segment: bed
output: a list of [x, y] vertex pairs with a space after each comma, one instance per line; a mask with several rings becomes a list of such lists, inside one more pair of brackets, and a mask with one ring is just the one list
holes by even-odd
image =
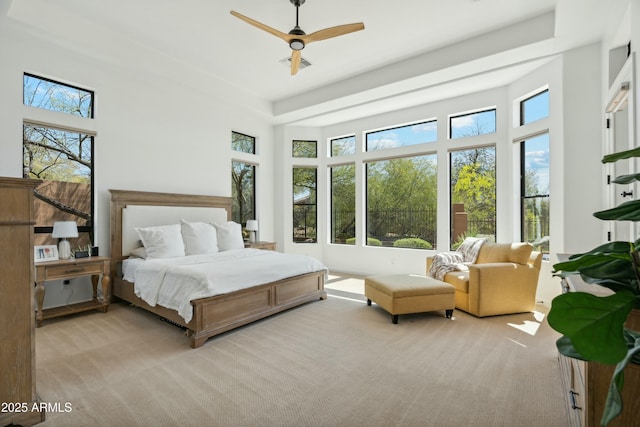
[[[203, 345], [208, 338], [308, 302], [327, 298], [324, 288], [326, 269], [322, 269], [266, 282], [216, 295], [189, 300], [192, 312], [185, 318], [174, 308], [147, 302], [137, 295], [133, 283], [122, 276], [122, 267], [140, 245], [140, 238], [135, 228], [161, 226], [182, 221], [231, 221], [232, 198], [226, 197], [118, 190], [110, 190], [111, 196], [110, 211], [112, 296], [142, 308], [185, 328], [192, 348], [197, 348]], [[245, 250], [262, 252], [253, 248]], [[244, 249], [237, 249], [245, 256]], [[268, 255], [264, 253], [255, 255]]]

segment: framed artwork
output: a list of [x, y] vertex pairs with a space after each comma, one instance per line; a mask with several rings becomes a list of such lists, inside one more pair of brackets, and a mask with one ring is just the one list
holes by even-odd
[[58, 260], [59, 258], [57, 245], [46, 245], [44, 246], [34, 246], [34, 262], [38, 262]]

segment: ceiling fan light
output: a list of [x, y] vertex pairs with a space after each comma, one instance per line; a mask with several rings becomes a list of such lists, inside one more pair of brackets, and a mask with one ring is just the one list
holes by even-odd
[[302, 40], [298, 39], [294, 39], [292, 40], [291, 40], [289, 45], [292, 50], [302, 50], [305, 46], [304, 42]]

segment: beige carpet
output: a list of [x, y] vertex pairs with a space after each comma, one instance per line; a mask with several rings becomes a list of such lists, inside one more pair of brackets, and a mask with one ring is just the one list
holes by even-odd
[[400, 316], [399, 325], [393, 325], [389, 315], [376, 306], [367, 307], [362, 296], [341, 290], [333, 282], [328, 300], [314, 302], [209, 340], [201, 349], [192, 350], [181, 330], [137, 308], [115, 303], [108, 313], [93, 312], [46, 322], [36, 331], [37, 391], [44, 402], [72, 405], [69, 412], [48, 413], [44, 426], [481, 426], [568, 426], [554, 343], [557, 336], [546, 323], [541, 312], [481, 319], [456, 311], [454, 320], [446, 320], [442, 312]]

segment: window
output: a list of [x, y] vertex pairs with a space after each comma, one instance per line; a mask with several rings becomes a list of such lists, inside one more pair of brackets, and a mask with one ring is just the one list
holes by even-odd
[[434, 153], [416, 156], [373, 161], [366, 164], [366, 213], [367, 245], [374, 246], [405, 247], [423, 249], [431, 249], [436, 247], [437, 178], [437, 157]]
[[234, 160], [232, 162], [232, 196], [233, 200], [232, 213], [232, 220], [240, 224], [246, 224], [247, 219], [255, 219], [255, 182], [256, 166], [252, 164], [245, 162]]
[[317, 141], [292, 140], [292, 157], [297, 158], [317, 158]]
[[238, 154], [236, 159], [232, 159], [232, 196], [233, 200], [232, 211], [232, 220], [240, 224], [244, 225], [248, 219], [256, 219], [256, 166], [257, 158], [255, 158], [256, 148], [256, 138], [239, 132], [232, 131], [231, 138], [231, 146], [232, 150], [243, 154]]
[[256, 138], [251, 136], [236, 132], [232, 132], [232, 143], [231, 141], [232, 149], [235, 151], [252, 154], [256, 154], [255, 148], [255, 144]]
[[437, 120], [423, 122], [381, 130], [366, 133], [366, 151], [372, 151], [433, 142], [437, 141]]
[[293, 167], [293, 241], [297, 243], [317, 243], [317, 169], [309, 167]]
[[523, 125], [548, 117], [549, 113], [549, 92], [547, 89], [520, 102], [520, 124]]
[[[34, 215], [36, 224], [34, 228], [36, 245], [50, 244], [54, 243], [50, 235], [55, 221], [74, 221], [78, 224], [79, 237], [73, 241], [73, 247], [92, 245], [94, 241], [94, 135], [90, 132], [84, 132], [66, 128], [64, 117], [59, 123], [45, 124], [33, 124], [25, 120], [23, 127], [23, 177], [29, 179], [39, 179], [43, 181], [35, 190]], [[93, 118], [93, 92], [27, 74], [23, 75], [23, 101], [25, 105], [64, 113], [89, 119]]]
[[330, 141], [330, 152], [332, 157], [342, 156], [355, 154], [355, 135], [350, 135], [352, 136], [348, 136], [332, 139]]
[[23, 101], [24, 105], [30, 106], [87, 118], [93, 118], [93, 109], [94, 93], [77, 87], [64, 84], [51, 80], [24, 73], [23, 78]]
[[449, 119], [449, 137], [452, 139], [461, 138], [485, 134], [496, 133], [496, 109], [491, 109], [482, 111], [452, 116]]
[[355, 244], [355, 225], [356, 221], [355, 202], [355, 164], [334, 166], [330, 168], [331, 186], [331, 235], [330, 239], [331, 243], [342, 244]]
[[490, 146], [450, 152], [450, 166], [451, 180], [450, 184], [451, 216], [451, 248], [456, 249], [466, 237], [474, 236], [488, 238], [495, 242], [496, 232], [496, 173], [495, 146]]
[[541, 251], [544, 255], [549, 253], [549, 191], [550, 184], [549, 173], [549, 133], [544, 133], [521, 142], [521, 207], [522, 217], [521, 222], [522, 230], [522, 240], [533, 244], [535, 250]]

